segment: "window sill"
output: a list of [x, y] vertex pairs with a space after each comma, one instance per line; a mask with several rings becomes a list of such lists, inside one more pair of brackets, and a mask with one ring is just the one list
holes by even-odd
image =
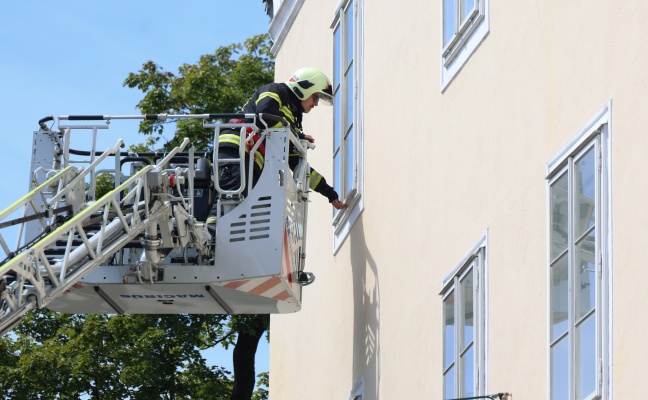
[[452, 39], [448, 45], [442, 48], [441, 55], [442, 64], [441, 67], [441, 92], [443, 93], [468, 60], [483, 41], [488, 34], [490, 29], [489, 20], [489, 3], [487, 0], [483, 5], [483, 12], [469, 16], [473, 20], [464, 26], [459, 33]]
[[342, 246], [350, 232], [351, 229], [357, 219], [364, 209], [363, 200], [362, 195], [356, 194], [349, 202], [349, 207], [339, 214], [334, 221], [333, 228], [333, 254], [335, 255]]

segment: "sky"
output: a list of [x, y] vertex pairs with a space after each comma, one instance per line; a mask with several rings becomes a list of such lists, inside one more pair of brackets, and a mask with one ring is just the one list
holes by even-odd
[[[263, 0], [189, 0], [185, 1], [151, 0], [115, 0], [109, 1], [87, 0], [22, 0], [3, 2], [0, 12], [0, 157], [4, 164], [0, 196], [0, 211], [28, 192], [33, 132], [38, 129], [38, 121], [45, 116], [78, 115], [139, 115], [136, 105], [142, 98], [142, 92], [122, 86], [129, 72], [137, 72], [144, 62], [151, 60], [166, 70], [175, 74], [181, 64], [195, 64], [201, 55], [214, 52], [220, 46], [239, 43], [254, 35], [267, 33], [269, 18], [265, 13]], [[100, 130], [97, 148], [103, 149], [114, 146], [119, 138], [124, 139], [126, 146], [143, 142], [146, 137], [137, 134], [137, 122], [113, 121], [109, 130]], [[256, 372], [269, 371], [268, 342], [263, 338], [257, 351]], [[217, 349], [206, 352], [208, 362], [231, 369], [231, 354]]]

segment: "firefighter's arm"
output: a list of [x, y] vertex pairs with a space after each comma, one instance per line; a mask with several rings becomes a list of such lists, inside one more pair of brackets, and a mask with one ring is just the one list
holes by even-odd
[[339, 195], [334, 189], [334, 188], [327, 184], [326, 179], [320, 174], [315, 170], [311, 168], [310, 184], [309, 187], [313, 190], [319, 193], [328, 198], [333, 207], [340, 210], [348, 207], [347, 205], [339, 200]]

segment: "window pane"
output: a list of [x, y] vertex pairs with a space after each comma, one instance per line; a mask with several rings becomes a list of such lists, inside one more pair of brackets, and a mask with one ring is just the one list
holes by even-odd
[[471, 14], [475, 7], [475, 0], [461, 0], [461, 17], [462, 25], [464, 21], [465, 22], [466, 18]]
[[551, 341], [554, 341], [568, 329], [568, 258], [566, 253], [562, 258], [555, 263], [551, 268], [551, 322], [552, 326], [551, 331]]
[[334, 170], [334, 172], [333, 187], [339, 190], [341, 182], [340, 183], [342, 165], [341, 164], [341, 152], [337, 152], [334, 156], [333, 164]]
[[452, 399], [456, 397], [455, 390], [455, 386], [454, 367], [447, 371], [444, 377], [444, 399]]
[[347, 161], [345, 165], [346, 171], [346, 179], [345, 183], [344, 194], [348, 193], [353, 189], [355, 181], [354, 173], [355, 171], [355, 163], [354, 136], [354, 132], [352, 128], [348, 134], [345, 141], [346, 147], [346, 159]]
[[550, 190], [551, 200], [551, 248], [551, 259], [552, 261], [567, 248], [568, 236], [568, 174], [565, 173], [553, 183]]
[[474, 332], [473, 312], [474, 308], [473, 301], [474, 292], [473, 277], [474, 269], [471, 268], [460, 284], [463, 298], [463, 306], [462, 344], [461, 349], [462, 351], [472, 343]]
[[581, 236], [590, 227], [594, 225], [595, 221], [595, 174], [596, 170], [595, 159], [595, 148], [591, 148], [575, 165], [576, 193], [578, 199], [575, 204], [575, 228], [577, 237]]
[[354, 116], [354, 85], [353, 66], [348, 71], [346, 77], [346, 85], [345, 89], [346, 93], [346, 111], [347, 115], [345, 117], [346, 124], [345, 127], [345, 132], [353, 124]]
[[334, 64], [333, 83], [333, 87], [336, 88], [340, 81], [340, 70], [342, 62], [340, 58], [341, 54], [340, 50], [341, 42], [341, 29], [339, 24], [335, 29], [334, 34]]
[[341, 106], [340, 102], [341, 94], [340, 96], [341, 91], [338, 90], [334, 96], [334, 146], [333, 151], [335, 152], [339, 150], [340, 144], [340, 140], [342, 128], [341, 113]]
[[597, 365], [596, 336], [596, 314], [594, 313], [587, 318], [581, 325], [577, 327], [576, 336], [576, 347], [577, 351], [575, 364], [577, 368], [576, 377], [578, 380], [575, 386], [577, 391], [576, 396], [577, 400], [585, 399], [596, 390], [597, 374], [596, 369]]
[[444, 15], [443, 20], [444, 28], [444, 46], [448, 44], [454, 35], [456, 31], [455, 0], [444, 0]]
[[565, 336], [551, 348], [551, 400], [568, 400], [569, 396], [568, 387], [568, 336]]
[[454, 362], [455, 354], [455, 330], [454, 307], [454, 290], [446, 298], [443, 303], [444, 309], [444, 368], [446, 368]]
[[355, 35], [354, 28], [354, 2], [350, 2], [350, 3], [346, 11], [346, 32], [347, 48], [346, 54], [345, 67], [349, 65], [353, 59], [354, 49], [354, 43], [353, 43]]
[[575, 284], [576, 296], [576, 317], [578, 321], [596, 306], [596, 269], [595, 246], [595, 231], [593, 231], [577, 245], [576, 254], [577, 259], [575, 264], [578, 269], [575, 275], [576, 280]]
[[461, 396], [466, 397], [471, 397], [475, 395], [474, 368], [474, 345], [462, 355], [461, 365], [461, 369], [462, 391]]

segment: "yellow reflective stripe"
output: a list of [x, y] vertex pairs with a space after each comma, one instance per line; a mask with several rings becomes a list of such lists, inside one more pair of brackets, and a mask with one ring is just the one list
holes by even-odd
[[[279, 111], [292, 123], [296, 122], [294, 116], [291, 110], [287, 107], [283, 105], [278, 94], [273, 92], [262, 92], [259, 96], [255, 102], [256, 106], [263, 99], [267, 97], [271, 98], [277, 102], [279, 106]], [[281, 123], [277, 123], [271, 127], [273, 128], [281, 126]]]
[[[226, 143], [233, 144], [238, 147], [240, 144], [240, 140], [239, 135], [231, 134], [223, 134], [219, 136], [219, 144]], [[255, 153], [255, 163], [261, 168], [263, 168], [264, 162], [264, 158], [261, 152], [258, 149]], [[249, 149], [245, 145], [245, 152], [249, 154]]]
[[293, 115], [291, 110], [287, 107], [281, 107], [280, 110], [284, 115], [291, 123], [291, 124], [295, 122], [295, 119]]
[[73, 170], [76, 172], [75, 168], [71, 166], [67, 166], [66, 168], [60, 171], [40, 185], [36, 188], [33, 189], [27, 194], [16, 201], [0, 213], [0, 220], [9, 215], [17, 209], [22, 206], [28, 205], [28, 199], [31, 197], [35, 197], [36, 194], [41, 191], [48, 186], [53, 184], [56, 180], [60, 179], [63, 175]]
[[280, 108], [283, 107], [282, 103], [278, 94], [273, 92], [265, 92], [261, 93], [255, 103], [256, 104], [258, 104], [260, 100], [261, 100], [266, 97], [270, 97], [276, 101], [279, 105]]
[[240, 145], [240, 139], [239, 135], [233, 134], [223, 134], [219, 136], [219, 143], [230, 143], [235, 145], [238, 146]]
[[310, 189], [315, 190], [315, 189], [322, 179], [324, 177], [317, 172], [318, 171], [312, 170], [310, 181], [309, 185]]
[[255, 162], [260, 169], [263, 169], [264, 159], [263, 161], [263, 156], [258, 152], [256, 152], [255, 155]]

